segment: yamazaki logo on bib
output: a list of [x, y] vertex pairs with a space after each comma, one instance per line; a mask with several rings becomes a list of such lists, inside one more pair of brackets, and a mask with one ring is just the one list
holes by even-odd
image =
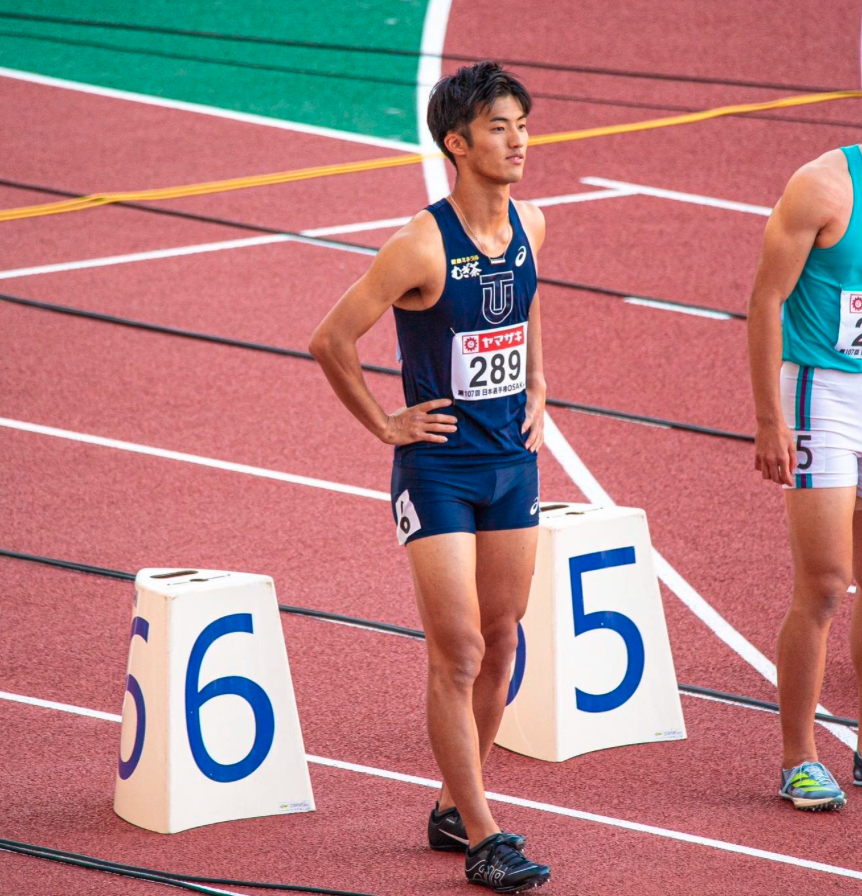
[[453, 338], [451, 374], [453, 395], [458, 400], [480, 400], [516, 394], [526, 389], [526, 363], [527, 321], [514, 326], [456, 334]]
[[849, 311], [852, 313], [857, 313], [862, 314], [862, 294], [858, 293], [849, 293]]

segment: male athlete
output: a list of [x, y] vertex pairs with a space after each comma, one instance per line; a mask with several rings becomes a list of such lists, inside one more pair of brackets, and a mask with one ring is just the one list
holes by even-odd
[[[832, 619], [853, 577], [862, 584], [862, 404], [862, 156], [858, 145], [826, 153], [793, 174], [767, 225], [762, 254], [749, 309], [749, 349], [757, 422], [755, 466], [765, 479], [784, 485], [794, 572], [793, 598], [779, 633], [777, 649], [778, 685], [784, 751], [779, 794], [800, 809], [840, 809], [846, 796], [834, 777], [819, 761], [814, 738], [814, 716], [824, 675], [827, 637]], [[862, 683], [862, 610], [856, 598], [851, 625], [851, 649], [857, 677]], [[854, 760], [854, 783], [862, 786], [862, 760], [857, 749]]]
[[[522, 180], [527, 144], [526, 120], [533, 101], [522, 84], [494, 62], [482, 62], [442, 79], [435, 87], [428, 106], [428, 124], [435, 141], [457, 170], [452, 195], [421, 211], [383, 246], [367, 273], [347, 291], [314, 332], [310, 348], [340, 400], [365, 427], [395, 450], [391, 494], [398, 541], [406, 546], [428, 649], [427, 715], [430, 740], [444, 783], [427, 829], [433, 849], [466, 851], [466, 878], [502, 893], [518, 893], [547, 882], [550, 868], [530, 862], [523, 854], [524, 837], [501, 832], [485, 800], [482, 769], [501, 721], [517, 639], [517, 625], [526, 609], [536, 551], [539, 501], [537, 453], [542, 444], [545, 397], [535, 256], [544, 239], [544, 218], [536, 206], [510, 200], [510, 185]], [[394, 310], [406, 406], [388, 414], [371, 395], [362, 375], [355, 343], [391, 306]]]

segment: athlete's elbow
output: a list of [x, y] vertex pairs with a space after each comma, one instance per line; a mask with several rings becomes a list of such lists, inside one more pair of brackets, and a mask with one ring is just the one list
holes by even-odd
[[318, 326], [313, 333], [308, 346], [308, 351], [318, 363], [323, 363], [329, 355], [331, 351], [331, 339], [324, 326]]

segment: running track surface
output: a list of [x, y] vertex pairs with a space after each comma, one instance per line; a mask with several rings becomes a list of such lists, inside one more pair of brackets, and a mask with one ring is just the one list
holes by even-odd
[[[418, 627], [404, 553], [396, 550], [389, 508], [379, 501], [0, 428], [0, 546], [127, 570], [170, 564], [262, 571], [274, 576], [281, 601]], [[388, 487], [389, 455], [342, 411], [313, 364], [0, 304], [1, 416], [384, 491]], [[399, 894], [464, 890], [457, 859], [425, 850], [422, 828], [433, 794], [422, 787], [312, 764], [316, 814], [244, 821], [162, 837], [126, 825], [110, 811], [119, 727], [114, 723], [0, 701], [5, 748], [1, 771], [6, 837], [172, 870]], [[860, 870], [856, 801], [838, 816], [803, 816], [777, 801], [779, 735], [774, 715], [683, 697], [689, 740], [599, 753], [552, 767], [497, 749], [489, 760], [487, 784], [495, 792]], [[790, 582], [781, 497], [752, 473], [750, 445], [556, 410], [555, 423], [608, 493], [620, 504], [647, 508], [654, 544], [686, 580], [761, 651], [771, 657]], [[6, 80], [1, 87], [20, 112], [20, 134], [2, 172], [8, 179], [79, 191], [158, 186], [385, 155], [385, 151]], [[742, 322], [683, 316], [574, 290], [547, 287], [542, 294], [548, 381], [554, 397], [747, 432], [752, 430]], [[0, 292], [302, 350], [317, 319], [368, 264], [362, 254], [286, 243], [6, 280]], [[549, 208], [543, 275], [742, 311], [765, 218], [637, 195]], [[427, 778], [437, 776], [423, 728], [424, 651], [417, 641], [287, 617], [283, 623], [308, 753]], [[828, 148], [857, 141], [858, 130], [829, 125], [729, 119], [699, 126], [534, 149], [521, 197], [541, 197], [591, 190], [580, 178], [594, 176], [770, 206], [794, 167]], [[4, 590], [0, 685], [3, 690], [113, 713], [121, 707], [132, 589], [126, 584], [0, 559]], [[497, 813], [504, 828], [527, 831], [535, 856], [553, 865], [553, 893], [825, 893], [859, 884], [827, 873], [506, 804]], [[612, 35], [596, 4], [582, 4], [578, 57], [611, 66], [832, 86], [855, 86], [855, 47], [840, 69], [813, 50], [842, 29], [763, 21], [732, 31], [734, 41], [699, 42], [688, 5], [672, 4], [650, 25], [621, 19]], [[396, 170], [173, 202], [173, 208], [292, 230], [403, 216], [425, 203], [419, 169]], [[112, 208], [3, 225], [2, 270], [249, 236], [230, 227]], [[679, 680], [774, 700], [774, 689], [663, 587], [664, 602]], [[515, 3], [493, 16], [483, 3], [454, 3], [446, 50], [489, 54], [570, 61], [572, 51], [550, 18], [533, 13], [526, 33], [477, 26], [515, 14]], [[2, 854], [0, 868], [9, 893], [145, 893], [155, 886]], [[541, 101], [530, 123], [534, 134], [653, 116], [648, 110]], [[833, 713], [856, 716], [855, 687], [846, 641], [850, 601], [833, 627], [823, 702]], [[699, 106], [764, 97], [762, 90], [628, 82], [625, 98]], [[584, 500], [576, 486], [546, 449], [540, 460], [545, 500]], [[534, 72], [531, 87], [623, 98], [617, 81], [571, 83]], [[363, 359], [392, 367], [394, 336], [389, 320], [366, 337]], [[820, 728], [821, 756], [849, 786], [850, 750]], [[397, 379], [369, 373], [369, 382], [385, 406], [400, 404]], [[44, 194], [4, 189], [0, 203], [7, 207], [43, 200]], [[798, 114], [823, 120], [859, 117], [847, 105]], [[392, 230], [380, 229], [344, 238], [378, 246]], [[778, 24], [789, 52], [775, 56]]]

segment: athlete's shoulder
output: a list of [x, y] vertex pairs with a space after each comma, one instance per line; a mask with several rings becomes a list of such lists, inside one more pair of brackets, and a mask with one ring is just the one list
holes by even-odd
[[439, 266], [439, 259], [444, 253], [444, 246], [441, 233], [432, 214], [424, 208], [389, 238], [379, 252], [378, 261], [387, 264], [409, 264], [417, 267], [432, 266]]
[[538, 206], [531, 202], [523, 200], [512, 200], [522, 224], [526, 231], [535, 252], [540, 249], [544, 241], [546, 228], [544, 214]]
[[788, 182], [785, 194], [808, 201], [818, 201], [830, 203], [841, 202], [852, 188], [846, 156], [839, 148], [827, 152], [797, 169]]
[[840, 214], [843, 207], [852, 195], [852, 187], [846, 159], [840, 149], [827, 152], [797, 169], [790, 178], [776, 209], [784, 220], [791, 225], [822, 227]]

